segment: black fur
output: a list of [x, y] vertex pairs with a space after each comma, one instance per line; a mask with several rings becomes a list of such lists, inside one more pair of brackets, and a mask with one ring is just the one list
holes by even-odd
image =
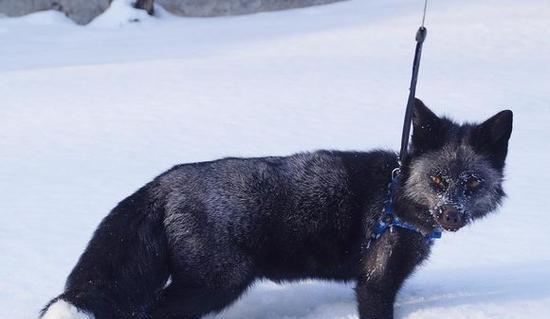
[[511, 135], [512, 129], [512, 121], [513, 115], [511, 111], [507, 110], [498, 113], [475, 128], [471, 136], [471, 143], [476, 150], [478, 152], [488, 157], [495, 168], [502, 170], [503, 168], [508, 149], [508, 141]]
[[[53, 301], [60, 299], [67, 301], [101, 319], [151, 318], [156, 319], [190, 319], [221, 310], [239, 297], [255, 279], [266, 278], [279, 282], [309, 278], [357, 282], [356, 291], [360, 319], [392, 319], [395, 296], [404, 281], [429, 254], [431, 244], [417, 233], [401, 229], [388, 232], [365, 249], [374, 225], [380, 217], [392, 171], [398, 166], [396, 153], [383, 151], [358, 152], [319, 151], [293, 155], [288, 157], [230, 158], [209, 162], [179, 165], [164, 173], [123, 201], [103, 220], [67, 281], [65, 292]], [[407, 181], [416, 162], [457, 140], [468, 144], [502, 171], [511, 129], [511, 116], [506, 113], [479, 126], [461, 126], [445, 119], [440, 119], [418, 101], [415, 113], [412, 153], [402, 172], [402, 180], [396, 192], [395, 211], [397, 215], [427, 231], [437, 226], [428, 206], [406, 196]], [[510, 122], [510, 130], [501, 128]]]

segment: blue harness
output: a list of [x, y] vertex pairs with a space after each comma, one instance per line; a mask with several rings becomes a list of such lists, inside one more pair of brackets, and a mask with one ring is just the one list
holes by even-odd
[[432, 241], [441, 238], [442, 234], [442, 230], [438, 228], [426, 235], [416, 226], [402, 220], [393, 213], [393, 197], [398, 181], [399, 169], [397, 168], [392, 173], [392, 178], [388, 186], [388, 197], [383, 208], [381, 217], [375, 225], [366, 248], [370, 247], [371, 243], [377, 240], [389, 229], [391, 231], [395, 227], [403, 228], [404, 229], [415, 232], [421, 235], [428, 241]]

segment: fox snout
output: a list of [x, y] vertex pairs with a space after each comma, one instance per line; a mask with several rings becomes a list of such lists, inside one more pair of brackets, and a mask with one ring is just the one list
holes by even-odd
[[440, 225], [442, 227], [446, 230], [451, 231], [457, 231], [465, 225], [467, 221], [465, 217], [457, 208], [451, 205], [445, 204], [440, 207], [438, 216], [437, 217], [437, 221]]

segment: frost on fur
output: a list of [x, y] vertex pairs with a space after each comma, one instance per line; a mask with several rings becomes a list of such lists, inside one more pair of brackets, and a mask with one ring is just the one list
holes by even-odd
[[59, 300], [54, 303], [50, 305], [45, 313], [41, 317], [41, 319], [94, 319], [93, 315], [77, 308], [77, 307], [63, 300]]

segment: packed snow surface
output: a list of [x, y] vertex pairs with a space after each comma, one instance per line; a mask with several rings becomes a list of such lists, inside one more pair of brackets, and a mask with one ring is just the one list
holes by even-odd
[[[115, 0], [113, 7], [87, 27], [79, 27], [58, 13], [48, 12], [0, 21], [0, 319], [32, 319], [48, 300], [62, 291], [64, 281], [100, 220], [117, 202], [175, 163], [209, 160], [225, 156], [284, 155], [299, 151], [320, 149], [363, 150], [398, 147], [414, 46], [414, 35], [421, 19], [422, 0], [356, 0], [319, 7], [236, 17], [191, 19], [173, 17], [158, 8], [159, 17], [151, 17], [129, 8], [128, 1]], [[515, 112], [505, 187], [509, 197], [497, 214], [456, 233], [447, 233], [436, 243], [430, 260], [404, 285], [396, 305], [396, 317], [409, 319], [550, 318], [550, 175], [549, 171], [550, 93], [550, 2], [546, 0], [451, 0], [430, 2], [427, 20], [428, 31], [417, 94], [436, 112], [463, 121], [480, 121], [507, 107]], [[357, 318], [352, 285], [311, 281], [281, 285], [260, 282], [229, 309], [211, 318], [310, 319]]]

